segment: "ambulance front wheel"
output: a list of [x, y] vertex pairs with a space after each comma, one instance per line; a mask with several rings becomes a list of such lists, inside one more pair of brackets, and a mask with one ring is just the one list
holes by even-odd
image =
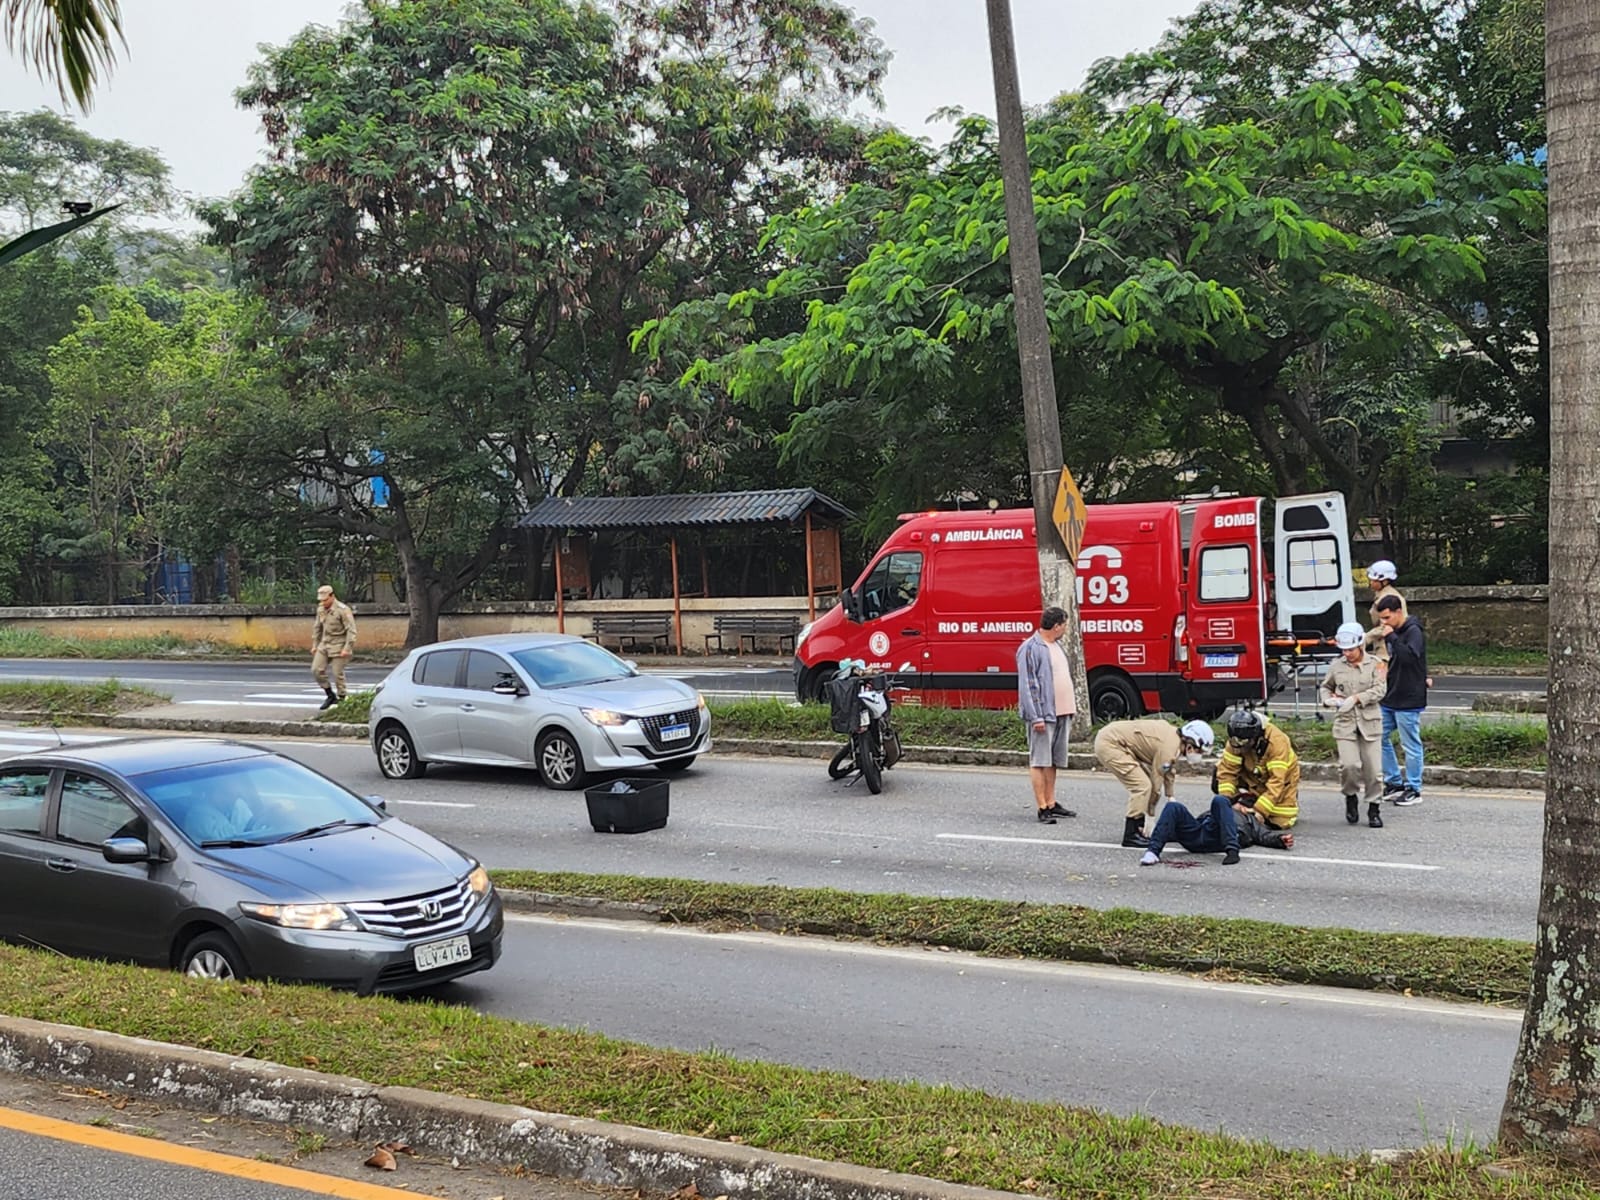
[[800, 675], [797, 681], [797, 700], [803, 703], [822, 703], [827, 701], [826, 684], [828, 679], [838, 672], [838, 664], [828, 664], [824, 663], [805, 669]]
[[1131, 680], [1125, 676], [1114, 672], [1109, 672], [1095, 676], [1090, 682], [1091, 711], [1094, 721], [1098, 723], [1140, 716], [1144, 710], [1140, 693]]

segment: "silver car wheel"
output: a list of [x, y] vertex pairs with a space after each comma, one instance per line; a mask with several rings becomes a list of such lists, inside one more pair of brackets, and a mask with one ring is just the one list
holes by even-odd
[[382, 771], [385, 776], [392, 779], [404, 778], [411, 770], [412, 762], [412, 749], [407, 738], [395, 730], [390, 730], [380, 739], [378, 752]]
[[564, 788], [571, 786], [576, 779], [579, 771], [579, 756], [575, 744], [565, 735], [557, 735], [546, 738], [540, 757], [540, 770], [545, 780], [553, 787]]
[[233, 967], [226, 957], [218, 951], [210, 949], [203, 949], [195, 954], [190, 960], [186, 973], [188, 977], [222, 980], [231, 980], [235, 978]]

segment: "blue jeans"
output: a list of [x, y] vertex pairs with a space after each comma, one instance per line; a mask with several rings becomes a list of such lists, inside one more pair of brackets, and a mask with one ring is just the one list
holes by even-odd
[[[1421, 793], [1424, 754], [1420, 731], [1422, 709], [1404, 710], [1380, 706], [1382, 721], [1382, 763], [1385, 782], [1390, 787], [1402, 786], [1414, 792]], [[1398, 729], [1405, 753], [1405, 764], [1403, 777], [1391, 736]]]
[[1210, 812], [1198, 819], [1181, 802], [1169, 801], [1161, 811], [1149, 840], [1148, 850], [1159, 855], [1168, 841], [1176, 841], [1189, 851], [1197, 853], [1218, 853], [1239, 848], [1239, 838], [1231, 799], [1216, 794], [1211, 801]]

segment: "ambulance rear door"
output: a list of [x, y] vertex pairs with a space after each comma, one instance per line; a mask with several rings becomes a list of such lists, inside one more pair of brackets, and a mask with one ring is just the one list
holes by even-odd
[[1302, 638], [1331, 638], [1340, 624], [1356, 620], [1345, 498], [1338, 491], [1282, 498], [1276, 501], [1273, 558], [1278, 629], [1290, 631]]
[[1201, 711], [1219, 710], [1222, 705], [1240, 700], [1263, 700], [1266, 696], [1264, 601], [1266, 578], [1260, 523], [1261, 500], [1253, 496], [1197, 502], [1193, 505], [1189, 549], [1187, 642], [1193, 647], [1189, 662], [1190, 690]]

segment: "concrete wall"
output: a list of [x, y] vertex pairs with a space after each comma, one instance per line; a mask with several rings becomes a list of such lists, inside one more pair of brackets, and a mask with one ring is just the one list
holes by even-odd
[[[32, 629], [63, 638], [95, 639], [170, 635], [181, 639], [251, 650], [309, 653], [314, 606], [168, 605], [0, 608], [0, 626]], [[554, 601], [468, 604], [440, 616], [441, 639], [507, 632], [556, 632], [558, 625]], [[705, 654], [705, 636], [712, 633], [714, 617], [720, 613], [808, 616], [804, 597], [685, 599], [681, 604], [685, 653]], [[408, 613], [403, 605], [356, 605], [358, 650], [399, 649], [404, 645]], [[574, 601], [565, 605], [565, 632], [581, 635], [591, 633], [595, 614], [672, 614], [672, 603], [670, 599]], [[723, 645], [730, 654], [738, 643], [730, 635]], [[776, 644], [769, 638], [756, 643], [768, 651]]]
[[[1505, 585], [1474, 587], [1400, 587], [1409, 611], [1422, 621], [1429, 639], [1468, 644], [1543, 651], [1547, 647], [1548, 632], [1548, 585]], [[1371, 596], [1363, 595], [1358, 602], [1364, 624]]]
[[[231, 605], [28, 608], [0, 608], [0, 625], [31, 628], [63, 637], [89, 638], [170, 635], [189, 641], [204, 641], [254, 650], [308, 651], [313, 607], [252, 607]], [[1429, 638], [1461, 643], [1541, 650], [1546, 646], [1548, 589], [1545, 585], [1489, 587], [1444, 587], [1403, 589], [1410, 610], [1423, 619]], [[500, 632], [557, 631], [554, 602], [473, 603], [441, 616], [440, 635], [444, 639]], [[681, 603], [685, 653], [703, 654], [715, 614], [730, 612], [806, 616], [804, 597], [686, 599]], [[357, 605], [359, 645], [363, 650], [402, 648], [407, 624], [406, 608], [394, 605]], [[590, 633], [595, 613], [671, 613], [671, 598], [643, 600], [573, 601], [566, 606], [566, 633]], [[1365, 624], [1371, 596], [1358, 594], [1358, 615]], [[770, 640], [758, 644], [770, 649]]]

